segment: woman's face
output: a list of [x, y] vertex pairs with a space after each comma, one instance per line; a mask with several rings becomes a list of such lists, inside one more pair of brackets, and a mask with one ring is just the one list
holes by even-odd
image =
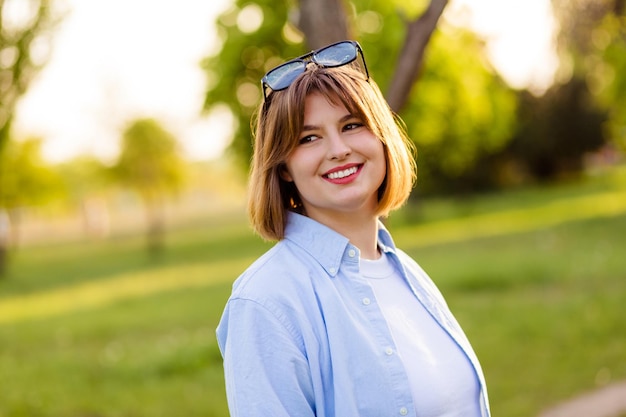
[[325, 219], [335, 219], [346, 214], [372, 216], [376, 214], [378, 203], [378, 190], [386, 176], [386, 162], [382, 143], [363, 123], [357, 116], [353, 115], [341, 104], [335, 105], [331, 103], [321, 94], [315, 92], [306, 97], [303, 128], [299, 138], [299, 143], [286, 162], [286, 170], [281, 174], [284, 180], [294, 182], [302, 201], [307, 216], [323, 223]]

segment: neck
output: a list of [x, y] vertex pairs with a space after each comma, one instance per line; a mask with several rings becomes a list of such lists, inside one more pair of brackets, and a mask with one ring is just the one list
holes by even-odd
[[362, 258], [372, 260], [378, 259], [380, 255], [378, 248], [378, 238], [377, 240], [378, 232], [377, 219], [375, 218], [368, 225], [364, 224], [360, 224], [358, 228], [350, 236], [348, 233], [344, 234], [350, 241], [353, 244], [360, 250]]
[[378, 250], [378, 219], [376, 215], [359, 216], [354, 213], [347, 213], [342, 216], [334, 215], [328, 218], [311, 217], [315, 220], [329, 227], [349, 239], [350, 242], [360, 250], [362, 258], [374, 260], [380, 257]]

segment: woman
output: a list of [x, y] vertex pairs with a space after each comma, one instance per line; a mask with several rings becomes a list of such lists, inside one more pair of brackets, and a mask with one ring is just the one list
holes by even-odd
[[224, 361], [227, 395], [231, 416], [316, 416], [320, 417], [379, 416], [461, 417], [489, 416], [486, 387], [480, 366], [472, 348], [435, 285], [417, 263], [397, 247], [379, 219], [406, 202], [415, 180], [415, 167], [409, 142], [374, 81], [369, 76], [360, 45], [350, 40], [334, 44], [288, 62], [268, 72], [263, 79], [264, 102], [259, 107], [250, 184], [249, 213], [253, 227], [264, 238], [278, 242], [242, 274], [235, 283], [216, 333]]

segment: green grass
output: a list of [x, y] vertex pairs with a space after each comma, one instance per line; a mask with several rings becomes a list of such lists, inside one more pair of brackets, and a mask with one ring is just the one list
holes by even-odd
[[[171, 232], [164, 257], [154, 262], [144, 254], [142, 237], [124, 236], [101, 242], [81, 242], [21, 249], [13, 259], [7, 276], [0, 282], [0, 417], [227, 416], [221, 362], [214, 331], [234, 278], [269, 245], [252, 236], [242, 217], [227, 218], [213, 219]], [[623, 318], [626, 287], [626, 212], [608, 212], [599, 206], [595, 216], [583, 202], [624, 191], [623, 170], [611, 175], [590, 179], [581, 185], [571, 184], [549, 189], [539, 188], [458, 201], [421, 201], [418, 216], [410, 206], [387, 222], [399, 245], [417, 259], [436, 281], [473, 344], [485, 371], [494, 416], [527, 417], [574, 395], [626, 377], [626, 322]], [[561, 212], [568, 221], [562, 222], [549, 218]]]
[[610, 381], [626, 378], [626, 364], [623, 359], [626, 348], [626, 321], [622, 318], [626, 299], [626, 215], [617, 218], [586, 221], [532, 232], [462, 243], [415, 249], [409, 251], [436, 280], [475, 348], [486, 373], [494, 415], [519, 416], [534, 416], [543, 408]]
[[145, 251], [145, 241], [143, 236], [115, 236], [105, 241], [66, 243], [28, 248], [14, 253], [9, 264], [9, 278], [0, 282], [0, 301], [3, 297], [40, 291], [82, 282], [109, 278], [117, 274], [150, 271], [155, 271], [161, 268], [196, 263], [207, 263], [219, 260], [239, 259], [251, 253], [259, 253], [267, 245], [257, 239], [253, 238], [242, 214], [238, 213], [224, 218], [212, 218], [199, 223], [180, 228], [166, 236], [165, 243], [166, 250], [159, 259], [151, 259]]
[[134, 416], [197, 415], [220, 416], [227, 415], [223, 397], [221, 360], [215, 343], [214, 330], [221, 305], [228, 295], [229, 286], [224, 284], [199, 290], [176, 291], [166, 295], [125, 301], [101, 309], [3, 327], [0, 342], [3, 347], [11, 347], [2, 356], [0, 364], [2, 389], [0, 411], [2, 416]]

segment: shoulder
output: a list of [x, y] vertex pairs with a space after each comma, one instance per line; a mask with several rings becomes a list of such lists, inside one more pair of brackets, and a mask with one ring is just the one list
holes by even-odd
[[259, 300], [277, 298], [282, 294], [287, 296], [293, 291], [297, 291], [298, 287], [308, 280], [309, 272], [307, 255], [296, 246], [292, 245], [284, 240], [279, 242], [256, 260], [234, 281], [231, 299], [237, 298], [242, 299]]
[[293, 340], [301, 340], [300, 331], [301, 324], [307, 320], [307, 313], [311, 311], [316, 299], [311, 279], [311, 268], [305, 252], [285, 241], [280, 241], [248, 267], [234, 282], [232, 292], [226, 304], [218, 329], [218, 340], [225, 341], [228, 334], [250, 335], [254, 328], [273, 329], [277, 332], [287, 331]]
[[437, 286], [426, 271], [421, 266], [418, 262], [401, 249], [396, 248], [396, 253], [401, 263], [410, 276], [417, 280], [420, 286], [432, 294], [436, 296], [439, 300], [445, 304], [445, 299]]
[[395, 248], [396, 254], [404, 266], [410, 268], [414, 271], [419, 271], [419, 273], [428, 276], [425, 272], [415, 259], [413, 258], [401, 249]]

